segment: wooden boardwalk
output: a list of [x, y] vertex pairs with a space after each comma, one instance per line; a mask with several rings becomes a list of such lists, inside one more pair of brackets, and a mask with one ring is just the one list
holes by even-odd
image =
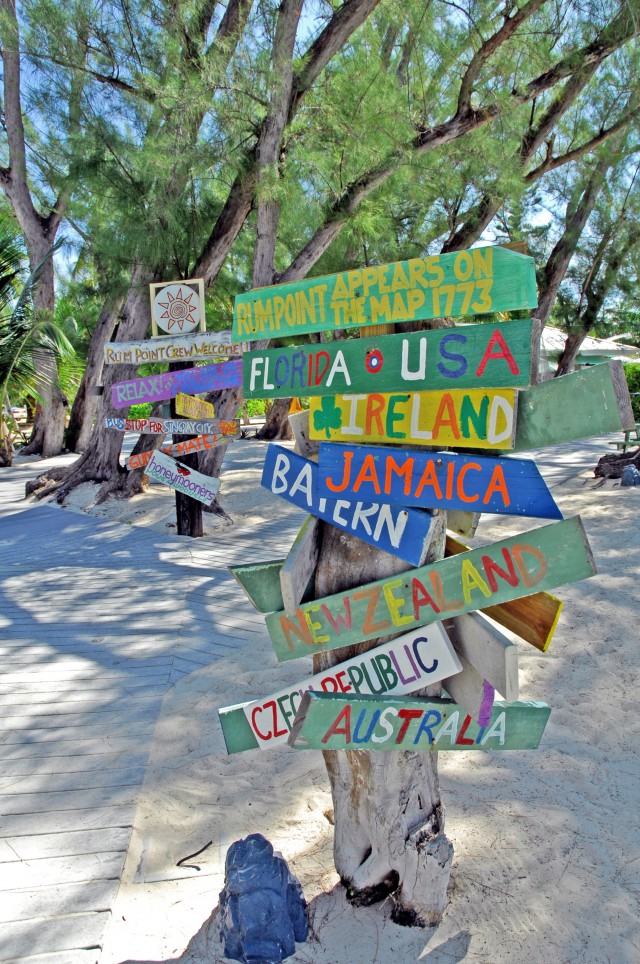
[[0, 472], [0, 787], [0, 962], [38, 964], [98, 964], [104, 935], [119, 884], [156, 719], [163, 696], [174, 681], [248, 644], [245, 640], [263, 629], [263, 618], [252, 612], [225, 566], [285, 554], [293, 539], [301, 517], [277, 518], [259, 530], [225, 529], [214, 539], [186, 540], [140, 528], [109, 523], [49, 505], [29, 506], [20, 501], [25, 479], [37, 473], [38, 463]]

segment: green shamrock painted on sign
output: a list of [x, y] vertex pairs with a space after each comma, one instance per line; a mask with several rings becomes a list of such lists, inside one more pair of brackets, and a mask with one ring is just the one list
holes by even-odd
[[336, 430], [340, 428], [342, 424], [342, 417], [341, 412], [333, 397], [324, 397], [321, 401], [321, 409], [313, 414], [314, 427], [317, 432], [324, 430], [328, 440], [331, 436], [331, 429]]

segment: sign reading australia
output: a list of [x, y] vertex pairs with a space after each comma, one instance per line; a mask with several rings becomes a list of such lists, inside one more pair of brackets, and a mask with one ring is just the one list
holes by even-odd
[[533, 259], [505, 248], [488, 246], [468, 250], [355, 270], [293, 283], [252, 290], [235, 298], [232, 334], [234, 340], [240, 341], [263, 337], [277, 338], [317, 331], [461, 315], [479, 315], [497, 311], [536, 307], [537, 300]]

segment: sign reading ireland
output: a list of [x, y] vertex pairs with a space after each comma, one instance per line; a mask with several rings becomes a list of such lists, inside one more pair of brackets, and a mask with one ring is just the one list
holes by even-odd
[[504, 310], [528, 309], [538, 305], [533, 258], [504, 248], [488, 246], [469, 250], [360, 269], [294, 283], [252, 290], [235, 298], [232, 334], [234, 340], [241, 341], [265, 337], [278, 338], [340, 328], [358, 328], [369, 325], [465, 315], [479, 315]]

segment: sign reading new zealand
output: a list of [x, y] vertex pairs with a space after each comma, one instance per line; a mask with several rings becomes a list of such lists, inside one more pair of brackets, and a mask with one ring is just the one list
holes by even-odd
[[488, 246], [449, 254], [437, 255], [310, 279], [300, 282], [252, 290], [235, 298], [232, 338], [239, 341], [264, 337], [279, 338], [341, 328], [358, 328], [368, 325], [464, 315], [479, 315], [497, 311], [532, 308], [537, 305], [534, 264], [532, 258], [504, 248]]

